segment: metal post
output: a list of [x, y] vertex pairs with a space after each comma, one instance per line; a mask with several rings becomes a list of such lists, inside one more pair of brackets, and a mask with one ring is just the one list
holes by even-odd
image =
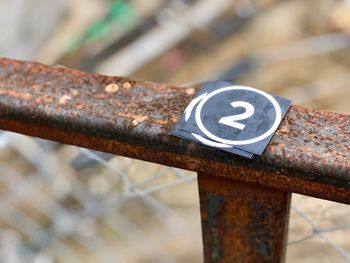
[[276, 190], [259, 186], [242, 183], [233, 180], [221, 178], [206, 174], [200, 173], [198, 175], [203, 238], [205, 263], [230, 262], [284, 262], [291, 194], [286, 192]]

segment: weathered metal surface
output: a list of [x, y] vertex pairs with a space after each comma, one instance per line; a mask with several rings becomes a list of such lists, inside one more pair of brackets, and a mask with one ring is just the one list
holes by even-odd
[[208, 174], [199, 174], [199, 188], [205, 263], [240, 262], [267, 262], [271, 263], [284, 262], [285, 256], [285, 249], [288, 225], [291, 194], [273, 189], [265, 188], [254, 185], [245, 184], [232, 180], [226, 180], [222, 178], [216, 178]]
[[350, 203], [350, 116], [293, 106], [261, 158], [256, 158], [252, 161], [207, 147], [176, 138], [168, 134], [187, 105], [196, 92], [196, 88], [188, 88], [168, 87], [162, 84], [134, 81], [117, 77], [110, 77], [80, 72], [62, 67], [49, 67], [41, 64], [0, 59], [0, 128], [122, 155], [154, 162], [231, 178], [245, 182], [254, 183], [288, 192], [294, 192], [346, 203]]

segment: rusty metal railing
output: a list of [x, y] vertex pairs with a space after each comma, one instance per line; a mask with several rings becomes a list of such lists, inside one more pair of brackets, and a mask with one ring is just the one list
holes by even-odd
[[123, 78], [105, 76], [80, 72], [62, 67], [51, 67], [36, 63], [16, 61], [8, 59], [0, 59], [0, 128], [7, 130], [130, 157], [191, 170], [198, 172], [204, 251], [206, 262], [282, 262], [284, 260], [291, 192], [350, 204], [350, 116], [293, 106], [262, 156], [253, 160], [249, 160], [207, 147], [170, 136], [169, 133], [196, 91], [197, 87], [186, 88], [168, 87], [162, 84], [135, 81]]

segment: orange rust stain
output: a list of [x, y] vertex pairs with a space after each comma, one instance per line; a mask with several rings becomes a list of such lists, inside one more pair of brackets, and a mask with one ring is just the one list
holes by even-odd
[[64, 95], [59, 99], [58, 104], [63, 104], [67, 103], [67, 101], [71, 100], [71, 96], [67, 95]]
[[172, 115], [171, 117], [171, 121], [174, 123], [176, 123], [178, 119], [178, 116], [176, 115]]
[[98, 94], [94, 96], [98, 99], [105, 99], [106, 97], [106, 95], [102, 93], [103, 94]]
[[124, 84], [123, 82], [123, 87], [126, 89], [132, 88], [130, 87], [132, 86], [129, 82], [125, 82]]
[[186, 88], [186, 93], [189, 95], [194, 95], [195, 91], [195, 89], [193, 88], [188, 88], [187, 90]]
[[69, 90], [71, 91], [71, 92], [74, 96], [78, 96], [80, 94], [78, 90], [74, 89]]
[[132, 121], [132, 126], [136, 127], [137, 125], [146, 119], [148, 118], [145, 116], [143, 118], [135, 119]]
[[83, 109], [84, 107], [84, 105], [80, 103], [76, 103], [75, 106], [77, 109]]
[[47, 96], [42, 96], [35, 99], [36, 102], [41, 104], [42, 103], [51, 103], [55, 100], [51, 97]]
[[[139, 120], [144, 121], [148, 119], [148, 116], [136, 114], [132, 114], [124, 112], [120, 112], [116, 113], [117, 116], [126, 118], [135, 120]], [[162, 125], [165, 125], [169, 122], [164, 120], [159, 120], [151, 119], [153, 120], [149, 121], [150, 123]], [[138, 121], [137, 125], [138, 125], [140, 121]], [[135, 125], [135, 122], [134, 123]]]
[[108, 84], [105, 88], [105, 91], [109, 93], [113, 93], [118, 91], [119, 89], [119, 88], [118, 84], [114, 83], [112, 83]]
[[127, 118], [132, 119], [144, 119], [148, 117], [144, 115], [133, 114], [122, 112], [118, 112], [117, 114], [118, 116]]
[[25, 100], [29, 100], [32, 99], [32, 94], [28, 93], [19, 92], [14, 90], [0, 90], [0, 95], [6, 95], [15, 97], [20, 98]]

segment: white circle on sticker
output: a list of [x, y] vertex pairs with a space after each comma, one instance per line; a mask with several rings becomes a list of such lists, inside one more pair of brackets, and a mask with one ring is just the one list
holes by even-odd
[[[274, 97], [267, 93], [263, 91], [249, 87], [241, 86], [230, 86], [218, 89], [206, 95], [200, 102], [196, 110], [195, 114], [195, 118], [198, 128], [209, 138], [213, 140], [224, 144], [233, 145], [246, 145], [258, 142], [266, 138], [274, 133], [277, 129], [282, 119], [282, 113], [281, 108], [279, 104]], [[245, 140], [230, 140], [219, 137], [207, 130], [207, 129], [203, 123], [201, 117], [201, 112], [206, 102], [211, 98], [223, 92], [229, 91], [233, 91], [236, 90], [244, 90], [254, 92], [262, 96], [263, 96], [271, 102], [274, 108], [276, 114], [275, 116], [275, 120], [269, 130], [262, 134], [254, 138], [249, 139]]]

